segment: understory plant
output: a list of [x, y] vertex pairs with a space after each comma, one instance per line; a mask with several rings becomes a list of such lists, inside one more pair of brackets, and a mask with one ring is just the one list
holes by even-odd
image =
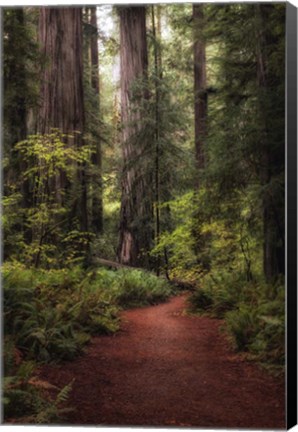
[[235, 275], [223, 272], [220, 276], [215, 272], [208, 275], [202, 280], [200, 285], [189, 298], [189, 309], [193, 312], [198, 312], [206, 314], [212, 317], [225, 319], [226, 327], [236, 350], [249, 352], [251, 358], [261, 362], [283, 367], [285, 359], [285, 313], [284, 282], [280, 278], [272, 285], [267, 284], [263, 281], [246, 281], [246, 274]]
[[70, 360], [82, 353], [91, 335], [111, 334], [119, 329], [119, 310], [130, 307], [154, 304], [165, 300], [172, 294], [172, 289], [166, 280], [160, 279], [148, 272], [127, 269], [116, 271], [95, 268], [85, 271], [79, 266], [75, 266], [70, 269], [54, 269], [48, 270], [24, 267], [24, 264], [15, 261], [5, 263], [2, 268], [3, 282], [3, 318], [5, 340], [4, 349], [4, 366], [3, 399], [5, 419], [35, 423], [44, 423], [56, 421], [64, 412], [59, 407], [70, 391], [70, 386], [60, 389], [54, 389], [56, 395], [54, 399], [46, 394], [50, 384], [41, 382], [34, 376], [37, 364]]
[[4, 342], [3, 359], [4, 373], [2, 391], [2, 403], [4, 414], [4, 420], [10, 423], [20, 423], [25, 424], [29, 423], [42, 424], [61, 422], [65, 414], [71, 410], [71, 408], [66, 408], [64, 405], [72, 388], [72, 382], [62, 388], [55, 386], [50, 383], [39, 378], [36, 372], [37, 363], [31, 360], [23, 360], [22, 352], [16, 347], [15, 342], [11, 336], [5, 336]]

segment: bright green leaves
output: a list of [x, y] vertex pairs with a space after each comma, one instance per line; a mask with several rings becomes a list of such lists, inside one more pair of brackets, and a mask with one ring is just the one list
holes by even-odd
[[[15, 149], [21, 157], [25, 168], [8, 196], [4, 197], [3, 203], [5, 208], [4, 223], [6, 246], [7, 253], [12, 257], [11, 252], [15, 252], [17, 257], [29, 264], [48, 266], [57, 266], [61, 258], [69, 264], [81, 260], [91, 240], [92, 234], [88, 232], [81, 232], [79, 222], [74, 213], [77, 198], [81, 193], [78, 180], [81, 170], [86, 168], [90, 163], [92, 151], [89, 146], [74, 147], [71, 143], [79, 132], [74, 131], [72, 135], [64, 134], [54, 128], [50, 134], [40, 135], [31, 135], [27, 139], [16, 144]], [[18, 227], [19, 236], [15, 235]], [[27, 191], [24, 195], [26, 185]]]
[[53, 133], [44, 135], [31, 135], [25, 140], [16, 144], [15, 148], [21, 153], [25, 161], [28, 163], [29, 167], [23, 174], [24, 179], [34, 179], [39, 185], [46, 181], [48, 181], [62, 170], [69, 178], [73, 173], [74, 167], [74, 163], [80, 163], [89, 162], [91, 151], [87, 146], [76, 148], [65, 144], [66, 140], [71, 142], [75, 135], [69, 135], [63, 134], [58, 130], [53, 130]]

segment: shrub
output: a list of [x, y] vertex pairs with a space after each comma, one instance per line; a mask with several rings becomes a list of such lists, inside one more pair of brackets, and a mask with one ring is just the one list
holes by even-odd
[[210, 272], [201, 279], [200, 285], [190, 297], [190, 302], [192, 310], [196, 310], [205, 311], [212, 316], [219, 318], [223, 318], [226, 312], [233, 309], [241, 297], [241, 290], [242, 282], [241, 278], [236, 278], [229, 273], [223, 271], [221, 272]]
[[172, 291], [167, 281], [159, 278], [150, 273], [139, 270], [127, 270], [111, 271], [104, 269], [90, 271], [86, 273], [78, 266], [72, 269], [48, 270], [50, 271], [28, 269], [16, 262], [13, 266], [8, 263], [3, 266], [4, 306], [4, 331], [6, 335], [11, 335], [17, 348], [23, 352], [26, 358], [44, 362], [71, 359], [81, 352], [92, 334], [111, 334], [119, 329], [118, 307], [125, 308], [157, 303], [167, 299]]
[[[8, 375], [3, 378], [3, 388], [2, 401], [4, 409], [4, 420], [10, 423], [20, 423], [24, 424], [28, 423], [47, 424], [54, 422], [59, 422], [63, 419], [63, 415], [71, 409], [62, 408], [60, 405], [66, 401], [71, 390], [72, 382], [61, 389], [57, 388], [46, 382], [40, 380], [34, 376], [34, 371], [36, 367], [35, 363], [31, 361], [22, 363], [18, 368], [14, 375]], [[50, 397], [48, 390], [54, 388], [57, 394], [56, 397]]]
[[193, 293], [189, 299], [190, 307], [192, 311], [196, 311], [197, 310], [202, 311], [206, 311], [210, 310], [214, 303], [213, 299], [212, 294], [208, 289], [199, 288]]
[[116, 331], [118, 327], [117, 308], [108, 304], [102, 300], [100, 292], [92, 292], [86, 282], [86, 277], [80, 268], [76, 267], [72, 270], [55, 270], [49, 271], [26, 269], [20, 265], [14, 267], [5, 264], [3, 269], [4, 303], [4, 333], [12, 336], [17, 348], [21, 350], [28, 359], [32, 358], [38, 361], [48, 362], [52, 360], [71, 359], [81, 352], [84, 346], [90, 338], [87, 334], [100, 333], [108, 333]]
[[226, 321], [229, 332], [233, 335], [237, 349], [243, 351], [247, 350], [249, 346], [252, 342], [258, 332], [258, 324], [257, 309], [254, 309], [245, 304], [240, 304], [238, 309], [231, 311], [226, 314]]
[[278, 365], [284, 365], [285, 326], [284, 309], [285, 304], [284, 293], [284, 283], [282, 279], [271, 285], [267, 284], [263, 281], [247, 281], [245, 275], [241, 274], [235, 275], [226, 271], [213, 271], [201, 278], [200, 285], [189, 298], [190, 310], [204, 312], [210, 316], [225, 319], [228, 331], [232, 337], [237, 350], [249, 351], [257, 360]]
[[124, 308], [135, 307], [144, 305], [155, 304], [166, 300], [172, 292], [171, 288], [166, 280], [161, 279], [150, 273], [138, 270], [129, 270], [125, 269], [117, 272], [117, 280], [114, 286], [114, 301], [120, 306]]

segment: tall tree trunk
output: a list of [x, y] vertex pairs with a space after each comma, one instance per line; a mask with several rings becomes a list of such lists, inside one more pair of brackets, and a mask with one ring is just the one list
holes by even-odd
[[82, 45], [82, 13], [81, 8], [59, 8], [43, 7], [40, 9], [39, 28], [39, 38], [41, 45], [42, 52], [47, 60], [47, 63], [43, 71], [41, 90], [41, 100], [38, 119], [38, 131], [43, 134], [49, 133], [52, 128], [57, 128], [66, 134], [72, 134], [75, 130], [81, 134], [75, 134], [73, 140], [71, 137], [68, 142], [73, 145], [80, 145], [82, 139], [81, 135], [84, 129], [83, 80]]
[[[207, 133], [207, 94], [206, 71], [206, 51], [205, 42], [203, 34], [204, 22], [204, 4], [193, 4], [193, 32], [194, 42], [193, 49], [194, 71], [194, 128], [196, 172], [195, 173], [195, 192], [194, 197], [195, 205], [199, 206], [197, 199], [197, 192], [201, 186], [202, 172], [205, 167], [206, 162], [205, 151], [205, 144]], [[193, 235], [195, 239], [194, 251], [200, 264], [205, 268], [208, 269], [210, 265], [209, 257], [202, 256], [202, 250], [204, 250], [208, 235], [201, 232], [201, 223], [200, 216], [194, 220]]]
[[[41, 7], [40, 11], [39, 26], [39, 38], [42, 52], [47, 61], [42, 73], [41, 98], [38, 116], [38, 133], [45, 134], [50, 132], [52, 128], [57, 128], [65, 134], [73, 135], [65, 139], [66, 144], [75, 148], [81, 147], [83, 143], [83, 135], [85, 122], [84, 107], [83, 73], [82, 32], [82, 8], [63, 8]], [[73, 206], [73, 212], [79, 216], [81, 231], [88, 231], [87, 196], [85, 171], [82, 165], [78, 172], [78, 178], [80, 193]], [[55, 186], [57, 199], [63, 205], [63, 197], [60, 192], [67, 187], [65, 175], [62, 171], [57, 177]]]
[[119, 7], [121, 48], [120, 52], [121, 66], [121, 113], [123, 126], [122, 133], [122, 150], [124, 166], [122, 178], [122, 189], [120, 223], [120, 239], [118, 251], [118, 256], [121, 263], [136, 266], [141, 265], [149, 266], [148, 252], [151, 246], [152, 238], [152, 183], [149, 179], [146, 168], [147, 156], [143, 152], [148, 149], [149, 141], [143, 133], [144, 127], [144, 104], [149, 96], [146, 88], [148, 61], [146, 33], [146, 14], [145, 7]]
[[[161, 64], [161, 59], [160, 50], [158, 46], [159, 42], [157, 38], [157, 33], [156, 29], [155, 16], [154, 5], [151, 6], [152, 16], [152, 29], [154, 41], [154, 65], [155, 97], [155, 143], [156, 141], [155, 150], [155, 204], [155, 244], [158, 245], [160, 240], [160, 181], [159, 179], [160, 175], [159, 170], [160, 172], [160, 151], [159, 147], [160, 131], [160, 83], [162, 77]], [[159, 253], [157, 256], [156, 269], [156, 274], [159, 275], [160, 271], [160, 262], [161, 258]], [[160, 26], [160, 20], [159, 23]]]
[[[5, 45], [5, 52], [6, 54], [3, 74], [4, 82], [4, 116], [3, 120], [4, 130], [3, 136], [4, 148], [6, 155], [11, 153], [16, 143], [26, 139], [27, 133], [27, 109], [26, 92], [28, 88], [26, 65], [27, 48], [26, 41], [27, 36], [26, 31], [26, 23], [23, 8], [16, 9], [7, 11], [7, 16], [4, 16], [4, 32], [6, 36]], [[10, 168], [4, 170], [4, 194], [9, 193], [6, 189], [6, 183], [15, 183], [17, 175], [26, 171], [28, 167], [22, 156], [19, 154], [14, 162], [10, 164]], [[29, 209], [32, 199], [28, 180], [21, 181], [22, 206]], [[31, 240], [31, 230], [23, 226], [19, 228], [24, 230], [25, 240], [29, 243]], [[16, 56], [11, 56], [11, 53], [16, 53]]]
[[[6, 34], [6, 45], [7, 57], [4, 69], [4, 79], [5, 83], [4, 90], [4, 97], [8, 91], [13, 95], [13, 99], [8, 93], [9, 103], [4, 106], [5, 134], [6, 141], [8, 146], [11, 147], [21, 140], [25, 139], [27, 133], [26, 122], [26, 105], [25, 90], [27, 86], [26, 77], [25, 56], [24, 47], [18, 49], [19, 38], [21, 38], [24, 31], [25, 23], [23, 8], [14, 9], [9, 11], [9, 23], [4, 22], [4, 30]], [[18, 55], [17, 62], [15, 57], [8, 58], [8, 52], [9, 50], [13, 52], [17, 50]], [[14, 91], [14, 86], [18, 88], [24, 91]]]
[[[97, 137], [96, 147], [92, 156], [92, 163], [94, 172], [92, 184], [92, 217], [91, 224], [96, 233], [102, 232], [103, 226], [103, 214], [102, 191], [102, 161], [100, 137]], [[97, 24], [96, 7], [90, 7], [91, 12], [90, 23], [93, 28], [94, 32], [91, 37], [91, 85], [94, 91], [96, 98], [96, 111], [100, 117], [100, 93], [99, 70], [98, 40], [97, 31]]]
[[194, 42], [194, 96], [195, 132], [195, 154], [197, 166], [196, 185], [198, 188], [200, 183], [199, 179], [201, 170], [205, 167], [205, 161], [204, 146], [206, 138], [207, 105], [206, 71], [206, 63], [205, 42], [202, 33], [204, 18], [204, 10], [203, 12], [204, 5], [200, 4], [194, 4], [193, 7]]
[[264, 30], [266, 16], [270, 9], [270, 5], [254, 5], [257, 21], [257, 50], [256, 48], [257, 79], [259, 90], [259, 106], [260, 114], [263, 124], [261, 139], [262, 141], [261, 147], [262, 151], [261, 156], [261, 174], [260, 179], [264, 190], [262, 203], [263, 207], [263, 268], [265, 277], [268, 282], [272, 282], [279, 273], [285, 273], [284, 242], [284, 227], [282, 223], [283, 215], [279, 216], [275, 203], [275, 199], [271, 190], [272, 172], [276, 164], [270, 145], [268, 138], [268, 105], [266, 105], [266, 94], [270, 88], [268, 82], [270, 71], [268, 68], [267, 47], [270, 36]]

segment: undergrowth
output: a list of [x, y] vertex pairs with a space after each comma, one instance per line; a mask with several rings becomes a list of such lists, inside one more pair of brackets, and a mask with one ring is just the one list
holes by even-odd
[[235, 349], [239, 351], [245, 351], [249, 353], [249, 357], [265, 364], [277, 367], [283, 367], [285, 360], [285, 313], [284, 282], [280, 279], [272, 286], [260, 281], [247, 281], [244, 275], [235, 275], [224, 272], [211, 272], [202, 279], [200, 285], [189, 299], [189, 309], [193, 312], [199, 312], [217, 318], [225, 318], [226, 328], [232, 339]]
[[4, 347], [4, 366], [3, 399], [5, 419], [17, 419], [25, 422], [44, 423], [56, 421], [62, 413], [60, 404], [70, 391], [70, 386], [61, 390], [56, 399], [48, 398], [42, 386], [36, 384], [38, 380], [35, 375], [36, 364], [71, 360], [81, 353], [92, 335], [111, 334], [119, 329], [119, 311], [126, 308], [154, 304], [165, 300], [173, 293], [168, 283], [148, 272], [128, 269], [115, 271], [102, 268], [85, 271], [78, 266], [71, 269], [49, 270], [26, 268], [18, 262], [7, 262], [2, 267], [3, 283], [3, 301], [5, 346]]

